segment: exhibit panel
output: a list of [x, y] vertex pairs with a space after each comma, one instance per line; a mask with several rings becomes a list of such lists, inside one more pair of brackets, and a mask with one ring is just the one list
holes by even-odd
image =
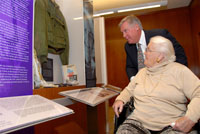
[[1, 0], [0, 3], [0, 60], [0, 97], [14, 96], [19, 95], [27, 95], [32, 94], [32, 37], [33, 15], [33, 0], [22, 0], [18, 1], [8, 0]]

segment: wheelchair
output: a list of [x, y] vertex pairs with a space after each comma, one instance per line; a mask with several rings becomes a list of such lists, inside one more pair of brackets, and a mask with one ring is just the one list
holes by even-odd
[[[116, 115], [115, 114], [114, 129], [114, 134], [116, 134], [118, 128], [126, 119], [131, 112], [133, 112], [134, 108], [133, 97], [131, 97], [129, 102], [126, 103], [123, 108], [122, 112], [120, 113], [118, 119]], [[197, 130], [197, 133], [200, 134], [200, 121], [199, 121], [195, 124], [194, 129]]]

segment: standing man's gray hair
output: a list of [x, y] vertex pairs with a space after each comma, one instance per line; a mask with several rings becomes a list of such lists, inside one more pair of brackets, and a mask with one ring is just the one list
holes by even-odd
[[139, 21], [139, 17], [138, 19], [135, 15], [131, 15], [127, 16], [120, 21], [119, 26], [120, 28], [121, 26], [124, 22], [128, 22], [131, 26], [132, 25], [138, 24], [141, 30], [143, 30], [143, 29], [140, 19]]

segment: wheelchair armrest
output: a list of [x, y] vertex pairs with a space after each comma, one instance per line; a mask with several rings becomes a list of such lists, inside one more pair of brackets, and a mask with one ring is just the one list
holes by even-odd
[[115, 134], [118, 128], [126, 119], [133, 111], [134, 109], [133, 103], [133, 99], [131, 96], [130, 101], [131, 102], [127, 102], [124, 106], [122, 111], [119, 115], [119, 116], [118, 118], [115, 114], [114, 130], [114, 132]]

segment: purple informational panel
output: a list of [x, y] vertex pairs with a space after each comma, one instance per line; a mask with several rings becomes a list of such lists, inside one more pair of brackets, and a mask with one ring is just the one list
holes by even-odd
[[32, 94], [32, 37], [33, 15], [33, 0], [0, 0], [0, 97], [17, 96], [24, 95], [28, 95]]

